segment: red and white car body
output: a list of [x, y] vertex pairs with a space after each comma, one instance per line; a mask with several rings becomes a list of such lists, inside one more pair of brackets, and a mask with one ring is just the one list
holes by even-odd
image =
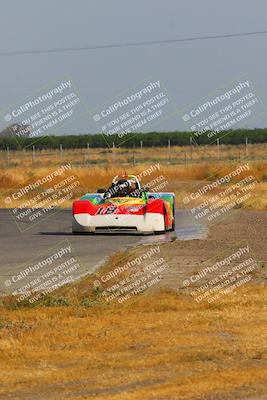
[[[134, 197], [130, 195], [116, 196], [107, 197], [106, 193], [89, 193], [81, 197], [81, 199], [73, 202], [73, 224], [72, 229], [73, 233], [90, 233], [104, 231], [133, 231], [145, 234], [152, 233], [163, 232], [169, 230], [174, 230], [175, 220], [175, 200], [174, 193], [151, 193], [142, 189], [137, 178], [130, 175], [131, 179], [135, 179], [138, 196]], [[116, 186], [116, 181], [122, 177], [116, 177], [113, 181]]]

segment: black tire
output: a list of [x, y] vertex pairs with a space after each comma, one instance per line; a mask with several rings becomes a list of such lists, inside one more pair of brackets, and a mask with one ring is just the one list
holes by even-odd
[[174, 217], [172, 222], [172, 226], [170, 230], [173, 231], [175, 231], [175, 199], [174, 197], [173, 208], [173, 215]]

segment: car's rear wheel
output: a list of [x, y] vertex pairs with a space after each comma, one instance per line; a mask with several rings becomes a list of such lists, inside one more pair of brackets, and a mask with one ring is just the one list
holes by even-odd
[[173, 219], [172, 224], [171, 231], [175, 231], [175, 199], [172, 201], [174, 201], [173, 204]]

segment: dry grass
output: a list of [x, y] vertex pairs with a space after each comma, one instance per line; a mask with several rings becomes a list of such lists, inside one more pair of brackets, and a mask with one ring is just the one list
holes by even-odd
[[[24, 400], [97, 399], [122, 400], [209, 399], [243, 399], [267, 392], [267, 311], [266, 307], [267, 287], [261, 284], [245, 286], [211, 304], [197, 302], [185, 291], [175, 292], [158, 288], [150, 292], [139, 295], [122, 304], [105, 302], [98, 291], [93, 289], [93, 282], [98, 275], [96, 272], [74, 286], [64, 287], [34, 308], [21, 306], [1, 307], [0, 328], [0, 399]], [[115, 253], [107, 266], [101, 268], [100, 273], [107, 273], [125, 261], [125, 253]], [[64, 299], [66, 307], [50, 307], [57, 302]]]
[[[145, 184], [162, 175], [167, 183], [162, 190], [175, 192], [178, 206], [183, 207], [182, 199], [189, 194], [196, 187], [215, 178], [223, 176], [233, 170], [236, 166], [249, 162], [253, 174], [259, 183], [253, 192], [253, 196], [242, 207], [260, 210], [267, 208], [267, 200], [265, 196], [267, 185], [266, 181], [267, 173], [267, 163], [264, 159], [265, 145], [251, 145], [249, 159], [239, 160], [240, 146], [223, 146], [222, 159], [216, 159], [216, 148], [207, 146], [193, 151], [193, 163], [189, 162], [185, 165], [183, 160], [185, 150], [189, 154], [190, 149], [176, 147], [172, 149], [172, 159], [170, 164], [166, 158], [166, 149], [160, 148], [139, 150], [136, 156], [136, 163], [132, 166], [132, 150], [116, 149], [116, 154], [114, 160], [112, 154], [104, 149], [90, 150], [90, 161], [95, 164], [87, 164], [87, 158], [80, 159], [81, 155], [86, 156], [80, 150], [66, 151], [62, 160], [56, 151], [39, 153], [32, 165], [31, 155], [25, 152], [17, 152], [12, 155], [13, 162], [8, 168], [3, 166], [0, 175], [0, 207], [16, 207], [52, 185], [48, 182], [21, 199], [10, 204], [6, 204], [4, 200], [6, 196], [10, 196], [15, 191], [50, 174], [62, 165], [71, 163], [72, 167], [71, 171], [66, 172], [64, 176], [56, 178], [52, 183], [56, 183], [67, 176], [74, 175], [79, 180], [79, 184], [72, 193], [72, 198], [77, 198], [88, 191], [95, 191], [99, 187], [108, 187], [113, 176], [126, 172], [138, 175], [146, 170], [152, 165], [159, 165], [160, 169], [142, 179], [142, 183]], [[99, 157], [106, 157], [105, 164], [99, 164]], [[72, 200], [60, 204], [62, 206], [71, 206]], [[207, 196], [213, 195], [216, 191], [210, 191]]]
[[250, 286], [236, 292], [211, 306], [195, 303], [189, 296], [172, 293], [155, 293], [151, 296], [139, 297], [129, 305], [125, 306], [113, 305], [88, 308], [75, 306], [54, 308], [22, 309], [14, 311], [1, 310], [0, 337], [1, 361], [0, 374], [1, 378], [0, 399], [61, 399], [69, 398], [77, 400], [84, 399], [136, 400], [143, 399], [194, 399], [227, 398], [243, 399], [250, 395], [266, 393], [267, 379], [266, 287], [256, 287]]

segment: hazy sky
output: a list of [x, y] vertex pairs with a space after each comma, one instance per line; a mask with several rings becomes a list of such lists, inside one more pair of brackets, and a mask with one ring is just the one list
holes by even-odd
[[[5, 110], [11, 103], [16, 103], [48, 83], [65, 74], [69, 75], [77, 85], [82, 97], [91, 111], [111, 98], [155, 74], [164, 82], [175, 105], [180, 108], [199, 100], [218, 88], [232, 81], [236, 81], [244, 74], [253, 82], [262, 101], [267, 106], [266, 52], [267, 35], [155, 45], [151, 46], [117, 48], [61, 53], [8, 56], [0, 56], [0, 108]], [[37, 50], [66, 47], [171, 39], [267, 30], [267, 0], [226, 0], [222, 1], [208, 0], [167, 0], [163, 1], [155, 0], [78, 0], [74, 1], [66, 0], [0, 0], [1, 19], [0, 32], [1, 39], [0, 53], [6, 51]], [[89, 117], [85, 116], [68, 125], [69, 132], [95, 132], [95, 127]], [[182, 119], [174, 116], [159, 123], [159, 129], [185, 129]], [[267, 114], [265, 113], [248, 125], [254, 127], [267, 127]]]

